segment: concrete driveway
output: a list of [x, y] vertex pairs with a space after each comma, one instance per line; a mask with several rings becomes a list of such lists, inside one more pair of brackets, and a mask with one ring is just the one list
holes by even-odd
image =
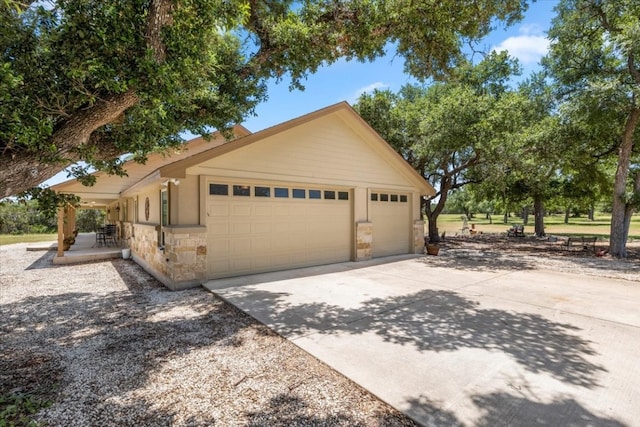
[[429, 266], [429, 258], [404, 256], [362, 263], [348, 263], [282, 272], [210, 281], [205, 286], [423, 425], [447, 426], [640, 426], [640, 282], [608, 279], [537, 270], [458, 269]]

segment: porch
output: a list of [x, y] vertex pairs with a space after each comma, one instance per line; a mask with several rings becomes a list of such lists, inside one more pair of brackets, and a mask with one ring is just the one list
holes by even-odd
[[76, 238], [74, 244], [66, 251], [59, 251], [56, 243], [48, 249], [58, 251], [58, 253], [53, 259], [53, 264], [69, 264], [96, 261], [122, 257], [122, 247], [104, 246], [97, 247], [96, 242], [96, 233], [79, 233]]

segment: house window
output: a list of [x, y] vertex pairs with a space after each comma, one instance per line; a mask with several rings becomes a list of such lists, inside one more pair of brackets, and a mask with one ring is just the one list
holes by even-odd
[[400, 202], [402, 203], [406, 203], [408, 200], [407, 196], [405, 195], [400, 195]]
[[321, 191], [319, 190], [309, 190], [309, 199], [321, 199]]
[[254, 195], [257, 197], [270, 197], [271, 191], [270, 187], [265, 187], [258, 186], [254, 187]]
[[289, 189], [287, 188], [280, 188], [276, 187], [274, 190], [274, 193], [275, 197], [280, 198], [288, 198], [289, 196]]
[[391, 202], [398, 202], [398, 196], [397, 194], [393, 194], [389, 197], [391, 197]]
[[335, 191], [331, 191], [325, 190], [324, 193], [324, 198], [327, 199], [335, 199], [336, 197]]
[[304, 199], [306, 196], [306, 190], [304, 189], [293, 189], [292, 192], [292, 197], [295, 198], [300, 198]]
[[224, 184], [210, 184], [209, 187], [209, 194], [212, 195], [228, 195], [228, 185]]
[[250, 196], [250, 187], [245, 185], [234, 185], [233, 188], [233, 195], [236, 196]]
[[387, 194], [380, 194], [380, 201], [386, 202], [389, 201], [389, 195]]
[[371, 193], [371, 201], [378, 201], [378, 194], [376, 193]]
[[347, 192], [339, 192], [338, 195], [338, 199], [341, 200], [349, 200], [349, 193]]

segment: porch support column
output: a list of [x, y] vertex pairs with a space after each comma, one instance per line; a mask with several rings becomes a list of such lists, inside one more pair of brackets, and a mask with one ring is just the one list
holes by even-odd
[[57, 218], [57, 228], [58, 236], [57, 253], [57, 257], [63, 257], [64, 255], [63, 245], [64, 235], [64, 207], [58, 207]]

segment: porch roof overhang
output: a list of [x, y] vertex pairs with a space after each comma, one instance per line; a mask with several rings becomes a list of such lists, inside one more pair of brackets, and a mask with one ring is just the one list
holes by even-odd
[[[127, 174], [126, 176], [109, 175], [103, 172], [97, 172], [93, 174], [96, 178], [96, 184], [92, 186], [84, 186], [75, 178], [50, 187], [56, 192], [68, 194], [74, 194], [80, 197], [80, 207], [103, 207], [127, 194], [144, 184], [150, 184], [160, 180], [174, 177], [160, 173], [161, 167], [222, 145], [228, 142], [221, 133], [215, 132], [208, 141], [201, 137], [192, 140], [180, 147], [169, 152], [153, 153], [149, 155], [147, 161], [143, 164], [128, 160], [123, 166]], [[241, 125], [235, 125], [232, 131], [235, 138], [240, 138], [251, 134], [251, 132]]]

